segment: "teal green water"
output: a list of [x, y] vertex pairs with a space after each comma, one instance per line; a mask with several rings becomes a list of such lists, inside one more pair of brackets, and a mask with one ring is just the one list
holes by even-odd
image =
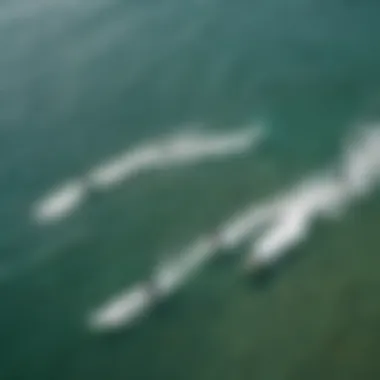
[[[115, 294], [148, 274], [162, 254], [179, 250], [201, 233], [212, 229], [230, 215], [254, 201], [265, 199], [338, 158], [350, 129], [378, 118], [380, 95], [380, 6], [374, 1], [226, 0], [86, 1], [1, 0], [0, 11], [0, 379], [81, 379], [180, 379], [261, 380], [306, 379], [377, 379], [380, 375], [380, 323], [379, 236], [380, 204], [375, 194], [359, 204], [353, 205], [341, 221], [319, 224], [289, 262], [281, 267], [266, 286], [258, 286], [240, 275], [239, 259], [247, 247], [239, 247], [237, 255], [206, 266], [177, 293], [132, 331], [121, 330], [111, 335], [93, 334], [85, 324], [89, 312]], [[77, 212], [56, 225], [40, 226], [30, 218], [30, 206], [52, 187], [85, 172], [110, 157], [152, 137], [179, 131], [190, 123], [200, 123], [214, 132], [239, 130], [246, 125], [263, 125], [270, 133], [260, 149], [220, 160], [141, 175], [137, 180], [94, 195]]]

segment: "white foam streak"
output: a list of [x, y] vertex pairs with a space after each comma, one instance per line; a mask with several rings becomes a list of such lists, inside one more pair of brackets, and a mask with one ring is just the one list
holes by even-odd
[[84, 201], [86, 194], [86, 185], [81, 181], [73, 181], [64, 185], [59, 189], [51, 194], [41, 201], [36, 203], [33, 208], [33, 215], [35, 220], [40, 223], [43, 223], [47, 221], [55, 221], [63, 218], [67, 216], [72, 212]]
[[137, 148], [100, 166], [89, 173], [88, 178], [91, 184], [99, 188], [109, 187], [128, 179], [133, 175], [149, 170], [170, 168], [179, 165], [191, 164], [210, 158], [242, 153], [251, 147], [262, 135], [262, 131], [258, 129], [254, 130], [250, 129], [233, 133], [217, 135], [194, 133], [189, 133], [179, 134], [168, 139], [157, 140], [154, 142]]
[[108, 331], [122, 327], [128, 327], [136, 322], [142, 317], [160, 300], [167, 297], [178, 290], [194, 272], [197, 269], [209, 259], [211, 258], [216, 249], [213, 239], [205, 238], [201, 238], [194, 243], [177, 258], [165, 263], [162, 263], [154, 274], [151, 279], [146, 282], [128, 289], [119, 296], [112, 299], [89, 316], [89, 327], [97, 331]]
[[158, 300], [163, 299], [178, 291], [191, 277], [198, 270], [214, 257], [220, 248], [232, 248], [244, 241], [253, 231], [268, 222], [276, 208], [272, 207], [255, 208], [251, 207], [241, 214], [228, 221], [214, 233], [201, 237], [191, 244], [171, 260], [162, 262], [150, 280], [144, 285], [134, 286], [127, 290], [120, 296], [112, 299], [89, 316], [89, 326], [96, 331], [104, 332], [123, 327], [128, 327], [145, 315], [146, 311], [153, 307]]
[[[222, 248], [233, 248], [252, 237], [255, 232], [263, 232], [253, 243], [253, 248], [246, 263], [249, 269], [270, 265], [307, 238], [316, 219], [322, 217], [335, 217], [343, 212], [352, 200], [359, 198], [375, 185], [380, 175], [380, 130], [370, 130], [353, 146], [348, 150], [339, 172], [331, 171], [322, 172], [299, 184], [289, 191], [266, 202], [248, 207], [245, 211], [226, 221], [215, 233], [199, 239], [178, 255], [178, 258], [162, 263], [150, 281], [126, 291], [121, 297], [112, 300], [100, 309], [100, 311], [90, 317], [90, 325], [98, 331], [106, 331], [128, 325], [143, 315], [152, 307], [158, 299], [165, 298], [179, 290], [197, 269], [201, 267]], [[91, 321], [99, 321], [94, 325]]]
[[[209, 261], [221, 248], [232, 248], [241, 243], [257, 229], [268, 223], [276, 210], [275, 204], [258, 208], [252, 206], [240, 214], [229, 220], [213, 233], [201, 237], [187, 247], [174, 258], [161, 263], [152, 277], [145, 285], [134, 286], [127, 290], [120, 296], [115, 298], [90, 315], [89, 322], [90, 327], [101, 332], [129, 326], [142, 317], [158, 300], [168, 297], [179, 290], [190, 279], [192, 275]], [[136, 294], [137, 288], [139, 296], [131, 294]]]
[[345, 161], [343, 168], [343, 175], [348, 184], [353, 195], [358, 196], [363, 196], [370, 192], [379, 179], [380, 171], [380, 129], [371, 129], [366, 132], [356, 143], [351, 145], [346, 154]]
[[[285, 203], [285, 198], [275, 200], [257, 207], [251, 206], [240, 214], [227, 221], [212, 234], [201, 237], [171, 260], [162, 262], [150, 280], [144, 285], [127, 290], [119, 297], [115, 298], [100, 308], [95, 314], [90, 316], [90, 326], [98, 331], [107, 331], [117, 328], [128, 326], [143, 315], [160, 299], [165, 298], [176, 292], [190, 279], [193, 274], [210, 260], [222, 248], [233, 248], [240, 244], [261, 228], [266, 227], [280, 216], [281, 210]], [[272, 255], [275, 247], [280, 251], [284, 246], [284, 240], [296, 242], [306, 227], [305, 221], [311, 207], [310, 199], [318, 198], [315, 194], [310, 194], [306, 191], [306, 198], [300, 200], [300, 206], [297, 212], [293, 211], [293, 226], [289, 225], [288, 220], [284, 223], [278, 224], [276, 231], [272, 231], [270, 239], [264, 240], [262, 244], [269, 245], [269, 251]], [[325, 192], [319, 191], [320, 195], [319, 199], [323, 199], [322, 195], [329, 191], [330, 186], [324, 186]], [[288, 194], [287, 198], [297, 199], [297, 192]], [[291, 234], [288, 229], [291, 227], [298, 227]], [[307, 185], [301, 187], [307, 189]], [[323, 201], [319, 204], [323, 207]], [[137, 295], [136, 289], [140, 289]], [[97, 323], [93, 323], [94, 319]]]
[[180, 165], [190, 165], [208, 159], [219, 159], [229, 155], [241, 154], [262, 140], [263, 132], [261, 128], [239, 130], [241, 131], [220, 134], [187, 132], [166, 138], [158, 139], [133, 149], [107, 162], [96, 167], [80, 179], [61, 186], [36, 203], [32, 210], [32, 218], [41, 223], [47, 223], [59, 221], [73, 212], [81, 205], [92, 190], [106, 190], [147, 170], [161, 170]]
[[228, 249], [233, 249], [243, 242], [247, 237], [251, 235], [257, 230], [263, 227], [276, 215], [277, 209], [276, 204], [270, 204], [259, 206], [255, 205], [250, 207], [242, 213], [227, 221], [221, 228], [219, 233], [220, 237], [221, 247]]
[[179, 258], [173, 261], [163, 265], [158, 269], [155, 280], [158, 289], [161, 295], [166, 296], [177, 290], [180, 286], [184, 284], [187, 279], [208, 260], [209, 260], [218, 248], [217, 243], [212, 237], [210, 238], [202, 238], [198, 240], [185, 251], [181, 254]]
[[128, 179], [142, 170], [142, 168], [155, 165], [155, 160], [159, 151], [157, 147], [153, 146], [151, 147], [143, 147], [127, 153], [113, 160], [109, 163], [103, 164], [91, 171], [89, 173], [87, 177], [91, 186], [98, 188], [106, 188]]
[[109, 301], [108, 303], [97, 310], [90, 316], [89, 324], [92, 329], [99, 330], [105, 329], [109, 330], [117, 328], [122, 325], [127, 326], [134, 323], [146, 313], [148, 312], [152, 303], [152, 299], [145, 285], [143, 284], [136, 286], [133, 288]]
[[332, 172], [317, 176], [297, 187], [287, 195], [284, 196], [276, 216], [272, 221], [271, 225], [257, 241], [253, 243], [253, 248], [246, 265], [255, 267], [270, 264], [301, 242], [306, 239], [316, 218], [338, 215], [354, 200], [368, 194], [374, 187], [380, 178], [380, 130], [373, 129], [366, 131], [358, 141], [347, 150], [341, 169], [337, 176]]

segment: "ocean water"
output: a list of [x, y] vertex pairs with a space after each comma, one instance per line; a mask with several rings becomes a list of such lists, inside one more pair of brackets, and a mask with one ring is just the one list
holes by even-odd
[[376, 1], [256, 0], [165, 0], [145, 1], [123, 0], [0, 0], [0, 380], [215, 379], [223, 380], [376, 379], [380, 376], [379, 236], [380, 206], [377, 187], [380, 177], [380, 6]]

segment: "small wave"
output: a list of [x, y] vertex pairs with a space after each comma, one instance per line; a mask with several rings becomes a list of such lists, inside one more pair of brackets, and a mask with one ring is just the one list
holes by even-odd
[[187, 132], [166, 138], [157, 139], [134, 149], [92, 169], [81, 179], [64, 184], [34, 205], [32, 211], [32, 218], [40, 223], [49, 223], [58, 221], [68, 216], [82, 204], [92, 190], [107, 190], [147, 170], [160, 170], [180, 165], [187, 165], [196, 163], [206, 159], [221, 158], [229, 155], [240, 154], [248, 150], [262, 140], [263, 132], [261, 128], [250, 128], [234, 132], [220, 134]]

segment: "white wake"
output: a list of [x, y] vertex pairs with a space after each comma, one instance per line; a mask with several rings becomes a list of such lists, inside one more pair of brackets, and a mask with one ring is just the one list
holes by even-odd
[[252, 250], [247, 261], [247, 266], [260, 266], [272, 263], [285, 254], [292, 248], [307, 238], [315, 219], [338, 216], [348, 207], [351, 202], [357, 200], [373, 191], [380, 178], [380, 130], [376, 128], [368, 128], [356, 137], [356, 142], [350, 144], [343, 156], [342, 162], [337, 166], [337, 170], [331, 170], [313, 177], [309, 180], [295, 187], [290, 193], [283, 196], [275, 216], [272, 221], [270, 226], [258, 240], [253, 242]]
[[160, 265], [150, 279], [130, 288], [113, 298], [104, 305], [94, 311], [89, 318], [89, 324], [91, 328], [99, 331], [106, 331], [129, 326], [134, 324], [142, 317], [158, 302], [162, 299], [167, 297], [180, 288], [192, 274], [211, 258], [218, 248], [212, 238], [203, 237], [194, 242], [183, 252], [179, 254], [179, 257]]
[[220, 159], [230, 155], [242, 154], [260, 142], [263, 137], [263, 130], [259, 128], [250, 128], [227, 133], [195, 132], [178, 133], [173, 136], [157, 138], [130, 150], [97, 166], [78, 179], [70, 180], [59, 186], [34, 204], [31, 211], [33, 220], [45, 224], [58, 221], [70, 215], [84, 203], [92, 190], [107, 190], [124, 181], [130, 180], [145, 171], [168, 169], [180, 165], [184, 166], [194, 164], [206, 160]]
[[341, 216], [351, 202], [356, 200], [372, 191], [380, 178], [380, 129], [370, 128], [363, 132], [354, 144], [350, 144], [344, 155], [341, 163], [325, 171], [316, 174], [298, 184], [288, 191], [258, 205], [254, 204], [226, 221], [212, 233], [197, 240], [171, 261], [163, 263], [148, 281], [127, 290], [90, 314], [89, 325], [97, 331], [104, 331], [129, 325], [137, 321], [160, 300], [179, 290], [197, 269], [201, 267], [222, 249], [232, 249], [248, 239], [253, 240], [252, 249], [245, 262], [248, 267], [266, 266], [271, 264], [289, 252], [289, 250], [307, 238], [317, 218], [335, 218]]

